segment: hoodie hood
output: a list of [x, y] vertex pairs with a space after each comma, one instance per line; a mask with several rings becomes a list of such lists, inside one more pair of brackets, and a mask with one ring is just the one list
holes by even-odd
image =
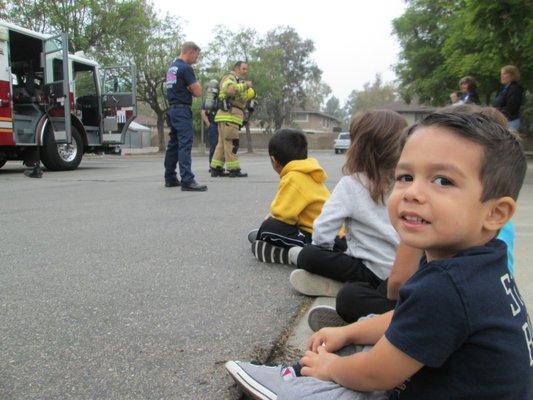
[[326, 181], [327, 177], [326, 173], [319, 164], [315, 158], [310, 157], [303, 160], [294, 160], [285, 165], [280, 174], [281, 178], [290, 172], [299, 172], [310, 175], [313, 180], [318, 183], [322, 183]]

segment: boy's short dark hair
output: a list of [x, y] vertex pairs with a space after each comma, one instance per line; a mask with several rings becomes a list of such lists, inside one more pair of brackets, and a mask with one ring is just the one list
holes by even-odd
[[307, 145], [307, 139], [302, 131], [295, 129], [279, 129], [270, 140], [268, 147], [269, 155], [274, 157], [283, 166], [294, 160], [302, 160], [308, 158]]
[[481, 145], [484, 152], [480, 170], [480, 178], [483, 188], [480, 201], [484, 202], [491, 199], [508, 196], [516, 200], [521, 189], [527, 168], [527, 161], [519, 137], [515, 133], [511, 132], [491, 118], [479, 112], [472, 113], [456, 111], [449, 112], [438, 112], [431, 114], [418, 123], [410, 127], [406, 134], [407, 138], [420, 127], [437, 126], [451, 131], [458, 135]]

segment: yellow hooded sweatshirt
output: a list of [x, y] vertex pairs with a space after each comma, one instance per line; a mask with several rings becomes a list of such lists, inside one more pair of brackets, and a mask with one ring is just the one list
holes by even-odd
[[293, 160], [285, 165], [280, 174], [280, 181], [277, 194], [271, 204], [270, 210], [273, 217], [286, 223], [292, 225], [296, 225], [301, 229], [310, 233], [313, 232], [313, 223], [316, 217], [321, 213], [323, 205], [330, 195], [330, 192], [324, 183], [328, 177], [316, 159], [311, 157], [304, 160]]

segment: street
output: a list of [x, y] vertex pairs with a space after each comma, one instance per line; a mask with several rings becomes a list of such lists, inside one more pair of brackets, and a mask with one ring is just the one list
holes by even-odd
[[[9, 162], [0, 171], [0, 193], [2, 237], [0, 264], [0, 332], [2, 340], [0, 358], [0, 399], [235, 399], [236, 391], [222, 364], [229, 359], [246, 360], [264, 357], [297, 313], [304, 298], [291, 289], [288, 280], [290, 269], [285, 266], [258, 263], [252, 255], [245, 234], [259, 225], [277, 188], [278, 178], [265, 154], [245, 155], [241, 157], [242, 168], [251, 175], [245, 179], [212, 178], [208, 175], [207, 156], [193, 156], [193, 168], [199, 183], [208, 184], [208, 193], [183, 192], [178, 188], [165, 188], [163, 184], [163, 158], [159, 155], [86, 157], [78, 170], [67, 172], [46, 172], [42, 180], [23, 177], [21, 162]], [[531, 314], [533, 307], [533, 279], [526, 269], [533, 261], [533, 176], [531, 164], [519, 202], [518, 214], [514, 219], [518, 237], [515, 252], [518, 285]], [[312, 153], [328, 173], [330, 190], [340, 177], [344, 157], [330, 152]]]
[[[193, 156], [193, 167], [199, 182], [209, 184], [208, 193], [193, 193], [163, 186], [163, 156], [86, 157], [78, 170], [67, 172], [46, 172], [42, 180], [23, 177], [21, 162], [9, 162], [0, 171], [0, 196], [2, 228], [0, 302], [2, 349], [0, 359], [0, 398], [21, 399], [62, 399], [73, 398], [110, 399], [231, 399], [231, 382], [222, 365], [228, 359], [249, 359], [256, 354], [265, 355], [298, 310], [302, 298], [292, 291], [288, 282], [289, 267], [261, 264], [253, 258], [245, 234], [258, 226], [266, 214], [277, 187], [278, 177], [272, 169], [267, 155], [242, 156], [243, 169], [251, 175], [246, 179], [209, 178], [206, 156]], [[332, 152], [316, 154], [330, 175], [330, 188], [339, 179], [343, 156], [333, 156]]]

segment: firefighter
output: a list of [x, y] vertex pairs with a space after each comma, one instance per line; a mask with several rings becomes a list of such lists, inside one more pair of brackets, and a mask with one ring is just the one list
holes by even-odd
[[232, 177], [247, 177], [246, 173], [241, 172], [240, 164], [237, 156], [237, 152], [239, 148], [239, 132], [244, 123], [244, 112], [247, 102], [255, 97], [255, 92], [252, 86], [252, 82], [245, 80], [247, 74], [248, 66], [244, 61], [238, 61], [234, 66], [232, 72], [222, 78], [220, 85], [219, 98], [221, 106], [215, 117], [219, 132], [218, 142], [211, 163], [211, 177], [225, 176], [224, 171], [224, 163], [229, 173], [227, 176]]
[[[172, 187], [181, 186], [181, 191], [206, 191], [208, 186], [198, 184], [191, 169], [191, 152], [194, 133], [193, 129], [191, 105], [193, 97], [201, 97], [202, 89], [196, 78], [191, 65], [197, 62], [200, 52], [200, 48], [192, 42], [184, 42], [182, 47], [180, 55], [172, 64], [167, 73], [166, 80], [167, 98], [169, 102], [168, 116], [170, 121], [171, 129], [164, 162], [165, 172], [165, 187]], [[179, 162], [181, 181], [177, 178], [176, 166]]]

